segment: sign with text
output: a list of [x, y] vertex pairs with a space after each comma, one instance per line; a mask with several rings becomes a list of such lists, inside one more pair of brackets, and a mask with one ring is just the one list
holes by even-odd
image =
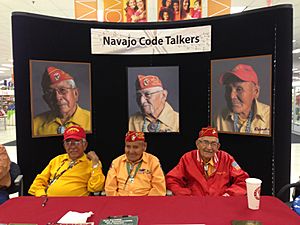
[[164, 29], [160, 30], [126, 30], [104, 29], [91, 29], [91, 50], [92, 54], [169, 54], [182, 53], [203, 52], [207, 52], [211, 51], [211, 26], [202, 26], [187, 28]]

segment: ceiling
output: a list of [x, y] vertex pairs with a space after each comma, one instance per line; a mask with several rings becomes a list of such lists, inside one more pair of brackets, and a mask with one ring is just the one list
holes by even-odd
[[[21, 11], [66, 18], [70, 18], [74, 19], [74, 0], [0, 0], [0, 80], [11, 78], [12, 70], [13, 69], [4, 64], [12, 64], [12, 58], [11, 23], [11, 13], [15, 11]], [[294, 11], [293, 32], [293, 49], [300, 48], [300, 0], [294, 0], [284, 1], [282, 0], [232, 0], [231, 5], [237, 9], [243, 10], [250, 10], [268, 6], [266, 2], [272, 2], [272, 5], [285, 4], [293, 4]], [[300, 53], [293, 54], [293, 77], [295, 81], [300, 79]], [[98, 0], [98, 3], [103, 1], [102, 0]]]

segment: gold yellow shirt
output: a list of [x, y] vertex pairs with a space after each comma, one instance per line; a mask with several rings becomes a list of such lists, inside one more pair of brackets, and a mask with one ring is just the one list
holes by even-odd
[[[158, 132], [179, 132], [179, 113], [173, 110], [173, 108], [166, 102], [163, 110], [157, 119], [160, 123]], [[148, 132], [147, 128], [150, 123], [151, 119], [146, 116], [145, 118], [142, 113], [138, 112], [137, 112], [129, 118], [129, 130], [134, 131], [139, 131]], [[147, 130], [143, 130], [143, 126], [145, 129]]]
[[[164, 196], [166, 193], [166, 187], [164, 174], [161, 168], [158, 158], [148, 153], [144, 152], [142, 158], [142, 162], [141, 166], [137, 172], [132, 183], [128, 178], [128, 173], [126, 165], [127, 159], [125, 154], [120, 156], [113, 161], [107, 175], [105, 186], [106, 195], [111, 196]], [[137, 167], [139, 163], [136, 163], [133, 168], [133, 174]]]
[[58, 135], [57, 131], [59, 126], [64, 125], [66, 128], [74, 125], [78, 125], [82, 127], [85, 131], [91, 131], [91, 115], [90, 111], [81, 108], [81, 107], [77, 106], [77, 108], [73, 116], [64, 124], [62, 124], [61, 119], [53, 115], [51, 111], [46, 112], [39, 115], [34, 118], [33, 123], [33, 136]]
[[[37, 175], [30, 188], [28, 192], [29, 194], [37, 196], [41, 196], [45, 195], [50, 196], [86, 196], [90, 194], [90, 192], [98, 192], [102, 190], [104, 185], [105, 177], [102, 172], [102, 167], [101, 163], [97, 168], [92, 168], [92, 163], [85, 154], [77, 160], [75, 164], [71, 169], [66, 169], [69, 167], [71, 160], [67, 154], [62, 154], [52, 159], [45, 169], [41, 173]], [[63, 170], [66, 170], [60, 177], [47, 188], [49, 180], [54, 179], [55, 173], [57, 177]]]
[[[270, 106], [267, 105], [259, 102], [255, 99], [254, 108], [254, 112], [253, 119], [250, 126], [250, 133], [255, 134], [271, 135], [270, 134], [271, 123], [270, 116], [271, 118], [270, 111]], [[217, 115], [217, 116], [214, 120], [212, 126], [217, 128], [218, 131], [221, 131], [234, 132], [234, 113], [229, 111], [227, 108], [222, 111], [222, 113]], [[241, 128], [239, 132], [244, 133], [246, 132], [247, 122], [247, 121], [241, 122], [243, 121], [239, 121], [237, 126]]]

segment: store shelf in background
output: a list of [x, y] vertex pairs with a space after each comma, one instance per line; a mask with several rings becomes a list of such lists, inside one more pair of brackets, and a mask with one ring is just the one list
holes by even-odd
[[[3, 109], [7, 115], [8, 111], [14, 110], [15, 104], [14, 90], [0, 90], [0, 109]], [[10, 124], [14, 123], [13, 122], [9, 123]]]
[[15, 126], [15, 110], [8, 110], [6, 115], [7, 115], [6, 125], [9, 126]]

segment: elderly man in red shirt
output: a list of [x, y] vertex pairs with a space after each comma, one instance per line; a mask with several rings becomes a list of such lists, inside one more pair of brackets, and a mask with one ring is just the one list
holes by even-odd
[[215, 128], [208, 127], [202, 129], [199, 133], [199, 137], [196, 141], [197, 150], [190, 151], [183, 155], [178, 164], [166, 175], [167, 188], [172, 191], [174, 195], [215, 196], [231, 196], [246, 195], [246, 186], [245, 179], [249, 177], [247, 173], [241, 169], [237, 163], [231, 155], [219, 149], [220, 145], [217, 132]]

